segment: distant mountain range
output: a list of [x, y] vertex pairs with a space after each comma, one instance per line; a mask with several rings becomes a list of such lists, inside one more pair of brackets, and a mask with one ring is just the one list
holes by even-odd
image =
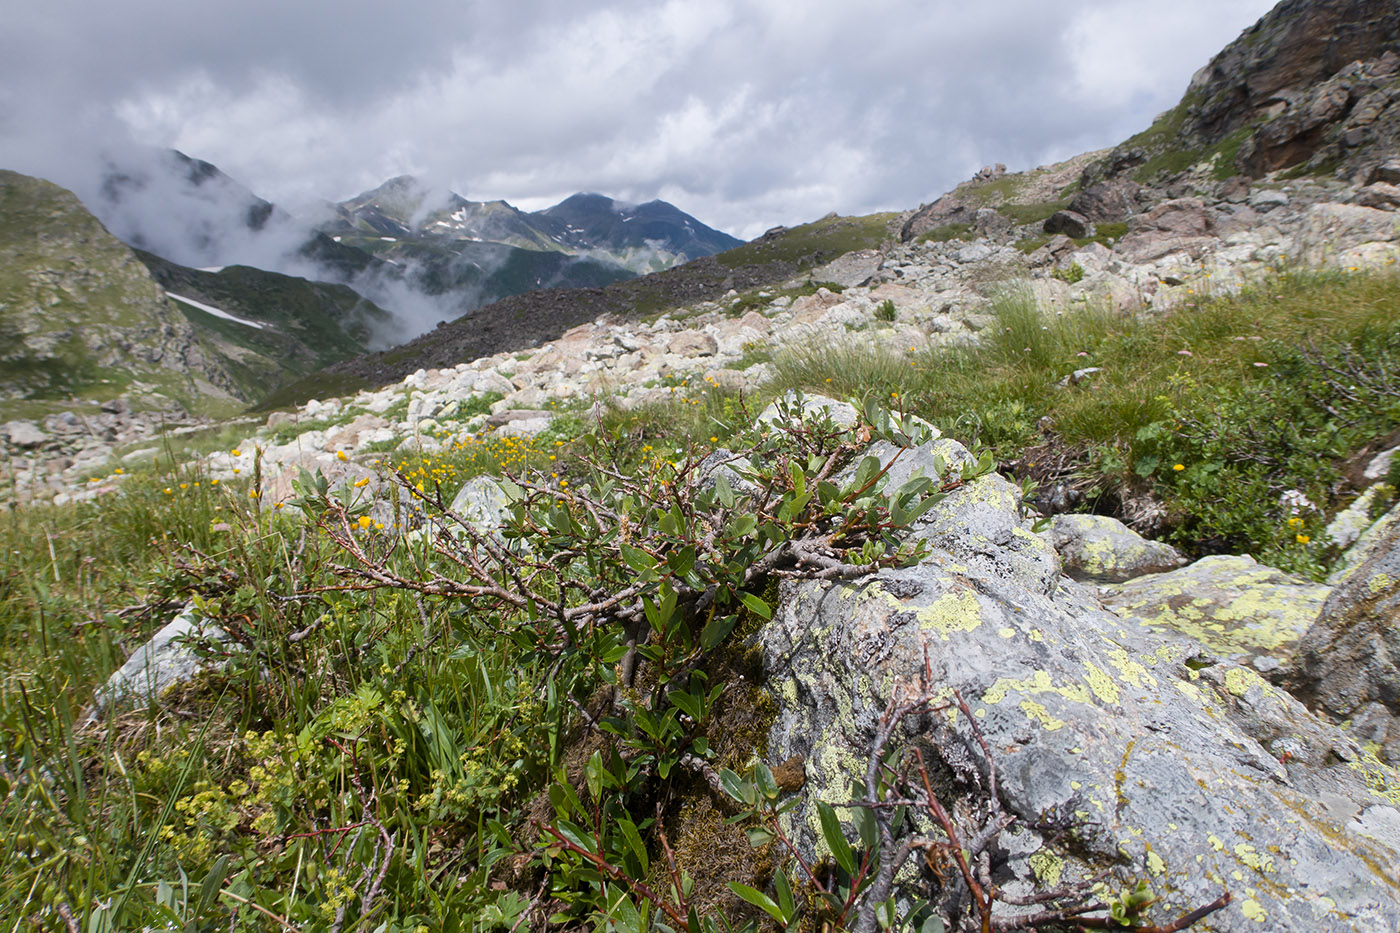
[[400, 342], [485, 304], [533, 290], [556, 287], [598, 287], [653, 272], [739, 245], [742, 241], [713, 229], [662, 200], [632, 207], [597, 194], [578, 194], [544, 211], [524, 212], [503, 201], [475, 202], [445, 190], [436, 190], [410, 176], [400, 176], [344, 202], [326, 204], [322, 216], [313, 220], [293, 216], [226, 175], [214, 165], [171, 149], [110, 162], [90, 206], [109, 229], [129, 244], [171, 262], [194, 269], [216, 269], [236, 264], [347, 285], [390, 312], [390, 320], [376, 336], [380, 346]]

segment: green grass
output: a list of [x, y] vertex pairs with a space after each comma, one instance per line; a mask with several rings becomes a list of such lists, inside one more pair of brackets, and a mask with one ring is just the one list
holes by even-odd
[[[997, 323], [983, 332], [982, 344], [965, 350], [929, 350], [907, 359], [868, 346], [820, 343], [788, 349], [774, 360], [776, 390], [794, 387], [840, 396], [893, 398], [957, 437], [992, 447], [1001, 460], [1018, 460], [1025, 450], [1042, 444], [1041, 418], [1051, 419], [1055, 447], [1068, 453], [1073, 468], [1056, 480], [1076, 483], [1110, 510], [1121, 500], [1150, 493], [1168, 507], [1168, 537], [1192, 553], [1249, 551], [1269, 563], [1316, 576], [1331, 556], [1320, 548], [1316, 516], [1309, 519], [1309, 544], [1301, 544], [1279, 518], [1278, 498], [1286, 489], [1300, 489], [1318, 504], [1335, 506], [1342, 459], [1400, 426], [1400, 408], [1386, 379], [1400, 362], [1400, 280], [1391, 275], [1308, 273], [1276, 277], [1233, 297], [1206, 298], [1171, 313], [1142, 320], [1091, 308], [1046, 317], [1023, 290], [1004, 291], [993, 304]], [[1323, 364], [1341, 365], [1351, 352], [1368, 361], [1370, 381], [1357, 390], [1329, 382]], [[1068, 388], [1058, 385], [1070, 372], [1090, 365], [1103, 369], [1089, 384]]]
[[947, 242], [957, 239], [967, 239], [973, 228], [973, 223], [951, 223], [932, 228], [916, 238], [915, 242], [919, 243], [928, 242]]
[[[546, 876], [531, 819], [553, 820], [566, 784], [582, 789], [592, 748], [575, 710], [610, 694], [604, 662], [551, 655], [547, 621], [401, 589], [360, 590], [335, 570], [357, 560], [314, 526], [247, 494], [257, 472], [215, 485], [172, 451], [154, 465], [130, 468], [115, 490], [88, 504], [20, 507], [0, 513], [0, 891], [0, 914], [25, 928], [66, 930], [65, 911], [81, 929], [330, 929], [340, 906], [349, 909], [344, 930], [509, 929]], [[669, 400], [631, 410], [605, 406], [593, 440], [578, 440], [593, 423], [583, 404], [562, 408], [550, 433], [532, 440], [473, 439], [441, 452], [382, 457], [431, 496], [449, 497], [473, 474], [512, 472], [555, 486], [535, 552], [521, 573], [539, 579], [556, 560], [597, 561], [594, 550], [568, 550], [580, 512], [565, 491], [603, 478], [582, 473], [578, 449], [597, 442], [614, 472], [645, 477], [667, 502], [670, 464], [737, 441], [770, 395], [793, 386], [839, 397], [880, 398], [1008, 461], [1050, 438], [1068, 464], [1054, 479], [1078, 482], [1108, 508], [1121, 496], [1152, 494], [1169, 510], [1168, 535], [1194, 553], [1249, 550], [1265, 562], [1316, 575], [1327, 567], [1317, 516], [1291, 528], [1276, 502], [1293, 487], [1334, 508], [1343, 459], [1400, 426], [1393, 374], [1400, 371], [1400, 278], [1322, 273], [1276, 277], [1244, 292], [1141, 319], [1090, 308], [1049, 317], [1013, 285], [995, 297], [996, 320], [976, 347], [952, 350], [824, 343], [790, 347], [773, 358], [774, 382], [749, 399], [699, 378], [675, 377]], [[94, 688], [155, 629], [195, 596], [241, 647], [223, 671], [175, 691], [155, 710], [122, 712], [85, 727], [80, 719]], [[342, 492], [357, 547], [390, 571], [414, 579], [460, 580], [464, 571], [425, 533], [393, 534], [420, 525], [425, 505], [411, 490], [369, 496], [353, 487]], [[686, 785], [651, 783], [638, 795], [640, 824], [663, 805], [684, 807]], [[724, 745], [728, 729], [712, 730], [718, 761], [747, 761], [768, 714], [754, 711], [743, 747]], [[583, 571], [557, 584], [588, 600], [638, 571], [600, 581]], [[583, 886], [555, 890], [580, 924], [588, 909]], [[1103, 372], [1081, 386], [1058, 387], [1063, 375], [1092, 364]], [[362, 923], [360, 897], [380, 864], [385, 877]], [[228, 445], [240, 430], [191, 438], [188, 449]], [[607, 522], [607, 534], [637, 534], [639, 526]], [[661, 846], [643, 829], [655, 866]], [[1323, 363], [1349, 373], [1338, 386]], [[742, 672], [746, 655], [724, 662]], [[318, 494], [301, 503], [313, 515]]]
[[822, 220], [792, 228], [771, 240], [757, 240], [719, 254], [714, 258], [724, 266], [730, 268], [779, 262], [795, 264], [801, 268], [809, 268], [855, 250], [878, 247], [889, 235], [889, 225], [898, 215], [891, 213], [879, 213], [856, 217], [840, 217]]

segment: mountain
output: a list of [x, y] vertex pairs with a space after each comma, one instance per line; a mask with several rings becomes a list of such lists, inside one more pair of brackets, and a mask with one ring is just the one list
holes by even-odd
[[128, 246], [109, 232], [69, 191], [49, 182], [12, 172], [0, 172], [0, 358], [0, 395], [14, 412], [82, 400], [102, 401], [124, 396], [138, 407], [168, 407], [171, 402], [192, 410], [231, 410], [256, 401], [289, 380], [385, 343], [382, 335], [395, 325], [389, 314], [344, 285], [316, 282], [244, 266], [232, 266], [216, 271], [192, 269]]
[[245, 266], [231, 266], [215, 271], [192, 269], [169, 262], [153, 254], [138, 250], [137, 255], [182, 313], [196, 325], [202, 341], [222, 360], [237, 386], [240, 397], [255, 403], [287, 382], [346, 358], [356, 356], [384, 344], [384, 335], [396, 326], [390, 314], [343, 284], [319, 282]]
[[1121, 144], [1103, 162], [1085, 174], [1086, 187], [1105, 178], [1126, 177], [1141, 183], [1157, 182], [1208, 160], [1217, 179], [1238, 175], [1256, 179], [1282, 169], [1292, 176], [1325, 175], [1347, 177], [1400, 151], [1400, 7], [1391, 0], [1284, 0], [1198, 71], [1178, 105], [1156, 119], [1152, 126]]
[[637, 206], [626, 206], [599, 194], [576, 194], [556, 205], [531, 216], [558, 221], [565, 226], [564, 241], [575, 248], [607, 251], [615, 255], [629, 257], [633, 267], [648, 252], [669, 265], [725, 251], [741, 245], [742, 241], [707, 226], [667, 202], [656, 200]]
[[503, 244], [521, 249], [560, 252], [615, 264], [636, 274], [653, 271], [736, 247], [743, 242], [709, 227], [670, 204], [657, 200], [638, 206], [625, 205], [599, 194], [577, 194], [546, 210], [526, 213], [503, 201], [474, 202], [448, 191], [434, 191], [411, 176], [399, 176], [368, 192], [331, 207], [335, 219], [321, 225], [321, 231], [374, 251], [395, 251], [391, 245], [405, 239], [427, 240], [466, 249], [465, 244], [483, 242]]
[[0, 348], [0, 394], [9, 410], [24, 410], [23, 402], [59, 402], [74, 398], [104, 400], [122, 397], [175, 402], [190, 408], [203, 400], [232, 400], [237, 385], [226, 367], [202, 345], [194, 325], [166, 300], [164, 293], [130, 248], [105, 229], [71, 192], [49, 182], [0, 169]]

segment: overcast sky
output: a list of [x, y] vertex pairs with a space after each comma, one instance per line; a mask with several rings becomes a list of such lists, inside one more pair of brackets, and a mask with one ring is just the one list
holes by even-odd
[[121, 0], [49, 0], [12, 6], [0, 31], [0, 165], [82, 189], [100, 150], [138, 144], [173, 147], [214, 163], [266, 198], [295, 209], [318, 199], [342, 200], [397, 174], [411, 173], [475, 200], [502, 198], [528, 210], [547, 206], [576, 191], [596, 191], [629, 201], [667, 199], [709, 224], [746, 238], [834, 211], [850, 214], [918, 206], [993, 161], [1019, 170], [1121, 141], [1179, 99], [1193, 72], [1273, 5], [1272, 0], [526, 0], [334, 0]]

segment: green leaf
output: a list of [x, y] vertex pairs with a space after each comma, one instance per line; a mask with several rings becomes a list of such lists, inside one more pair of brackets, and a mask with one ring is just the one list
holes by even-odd
[[833, 808], [823, 801], [818, 801], [817, 805], [824, 838], [841, 868], [849, 875], [854, 875], [856, 868], [853, 852], [843, 833], [840, 822]]
[[727, 475], [728, 470], [720, 469], [715, 472], [715, 489], [716, 495], [720, 502], [726, 509], [733, 508], [736, 498]]
[[693, 720], [698, 723], [702, 718], [702, 704], [700, 699], [687, 692], [677, 690], [668, 695], [669, 701], [688, 715]]
[[603, 774], [604, 768], [600, 751], [595, 750], [585, 765], [585, 778], [588, 789], [594, 801], [600, 801], [603, 782]]
[[774, 840], [775, 835], [767, 829], [759, 826], [745, 828], [745, 833], [752, 848], [761, 848]]
[[782, 911], [784, 924], [790, 924], [796, 915], [796, 908], [795, 901], [791, 887], [786, 875], [785, 871], [779, 870], [774, 873], [774, 886], [778, 899], [778, 903]]
[[620, 546], [620, 551], [624, 560], [631, 569], [644, 577], [654, 572], [656, 564], [655, 559], [645, 551], [623, 542]]
[[872, 455], [863, 459], [856, 471], [853, 483], [853, 489], [857, 491], [861, 490], [871, 483], [880, 472], [881, 466], [879, 459]]
[[770, 769], [762, 762], [757, 762], [754, 769], [754, 780], [761, 794], [766, 798], [771, 800], [777, 798], [779, 794], [779, 789], [773, 777]]
[[697, 553], [695, 546], [691, 545], [667, 555], [667, 566], [676, 575], [682, 577], [690, 573], [696, 561]]
[[761, 598], [756, 595], [748, 593], [740, 592], [739, 597], [742, 603], [751, 611], [765, 620], [771, 619], [772, 613], [771, 607]]
[[853, 808], [852, 815], [863, 847], [868, 850], [874, 850], [879, 841], [878, 824], [873, 809], [866, 807]]
[[701, 649], [707, 652], [714, 650], [728, 635], [733, 629], [738, 619], [737, 614], [730, 613], [726, 615], [713, 617], [706, 625], [701, 635]]
[[619, 826], [628, 845], [636, 856], [641, 865], [641, 871], [644, 875], [649, 870], [649, 859], [646, 849], [636, 825], [629, 819], [619, 819]]
[[214, 863], [201, 884], [199, 900], [195, 915], [196, 918], [203, 916], [209, 910], [216, 900], [218, 893], [227, 877], [230, 859], [227, 855], [221, 855]]
[[591, 853], [596, 853], [596, 847], [593, 839], [588, 836], [581, 828], [565, 820], [559, 820], [554, 827], [570, 842]]
[[750, 795], [745, 793], [748, 785], [738, 774], [727, 768], [721, 768], [719, 774], [721, 785], [724, 791], [735, 800], [742, 803], [751, 804]]
[[728, 886], [736, 895], [751, 904], [761, 909], [780, 924], [786, 925], [782, 911], [779, 905], [766, 895], [754, 888], [737, 882], [729, 882]]

